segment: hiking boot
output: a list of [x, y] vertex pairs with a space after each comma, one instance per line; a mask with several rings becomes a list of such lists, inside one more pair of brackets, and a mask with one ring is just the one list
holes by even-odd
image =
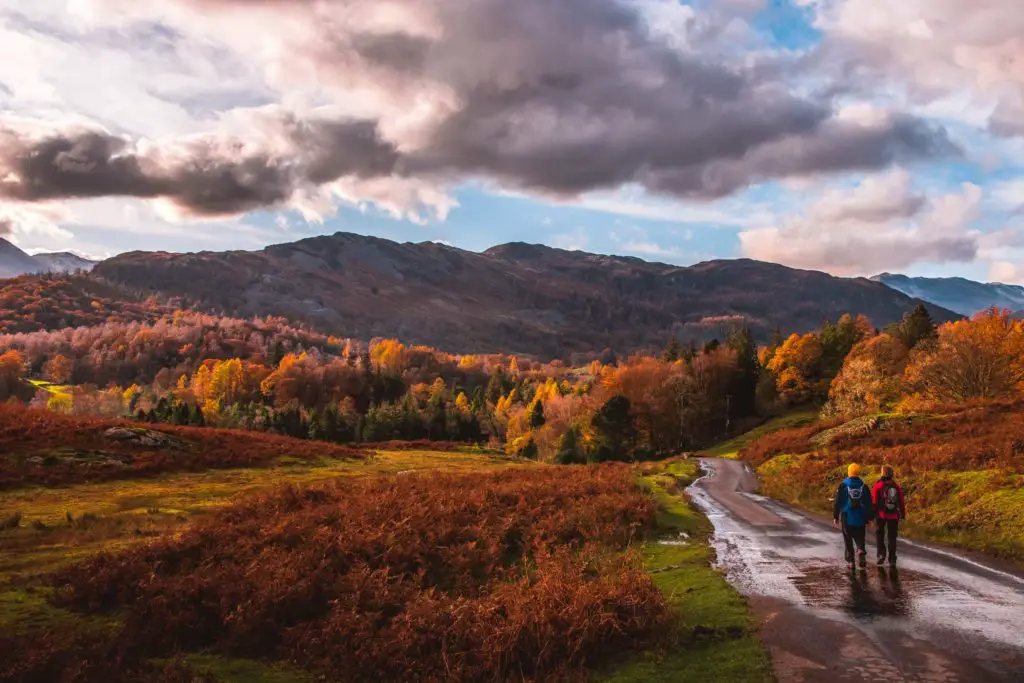
[[867, 565], [866, 556], [866, 552], [860, 551], [858, 554], [858, 562], [859, 566], [864, 567]]
[[897, 563], [895, 558], [890, 558], [888, 563], [891, 568], [895, 568]]
[[881, 567], [885, 564], [886, 558], [884, 555], [883, 556], [879, 556], [877, 560], [877, 566]]

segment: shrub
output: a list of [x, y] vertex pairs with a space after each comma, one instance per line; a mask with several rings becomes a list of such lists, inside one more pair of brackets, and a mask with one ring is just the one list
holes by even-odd
[[234, 656], [296, 660], [337, 680], [545, 680], [579, 676], [584, 666], [656, 637], [669, 622], [665, 601], [634, 554], [620, 554], [654, 525], [654, 503], [637, 487], [630, 469], [622, 465], [581, 469], [568, 479], [559, 468], [518, 468], [497, 473], [462, 475], [409, 475], [344, 481], [308, 488], [289, 487], [250, 498], [196, 524], [181, 536], [115, 555], [103, 555], [63, 571], [54, 581], [61, 589], [61, 603], [80, 610], [119, 612], [126, 621], [117, 648], [148, 658], [204, 648]]

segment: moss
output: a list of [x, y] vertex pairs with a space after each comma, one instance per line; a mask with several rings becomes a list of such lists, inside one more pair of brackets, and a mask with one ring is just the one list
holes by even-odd
[[213, 654], [202, 653], [188, 655], [183, 658], [185, 663], [197, 674], [210, 676], [220, 683], [306, 683], [313, 680], [309, 674], [299, 669], [278, 663], [270, 664], [251, 660], [221, 657]]
[[39, 632], [65, 631], [69, 630], [111, 633], [121, 626], [116, 618], [108, 616], [84, 616], [51, 605], [48, 600], [52, 593], [51, 589], [39, 587], [30, 587], [21, 589], [0, 592], [0, 631], [11, 634], [21, 634]]
[[666, 464], [664, 471], [653, 473], [644, 478], [644, 484], [655, 498], [659, 506], [658, 525], [663, 539], [645, 544], [643, 551], [645, 565], [677, 616], [675, 633], [662, 649], [647, 652], [595, 675], [594, 680], [610, 683], [657, 682], [697, 680], [726, 683], [739, 682], [767, 682], [773, 680], [767, 652], [759, 640], [745, 600], [727, 582], [723, 574], [712, 567], [713, 551], [708, 541], [713, 528], [708, 520], [681, 495], [677, 495], [664, 485], [667, 474], [669, 482], [678, 483], [680, 477], [697, 478], [697, 465], [691, 461], [675, 461]]

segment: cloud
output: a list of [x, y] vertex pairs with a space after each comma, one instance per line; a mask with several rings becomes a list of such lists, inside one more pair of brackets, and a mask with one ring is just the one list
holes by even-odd
[[12, 220], [8, 219], [0, 218], [0, 238], [4, 238], [12, 236], [14, 233], [14, 224]]
[[346, 177], [378, 177], [387, 173], [398, 159], [393, 146], [379, 139], [374, 124], [362, 121], [284, 121], [280, 122], [281, 132], [291, 142], [291, 149], [279, 156], [236, 140], [202, 137], [191, 138], [166, 147], [135, 143], [100, 130], [82, 130], [60, 132], [41, 139], [33, 139], [9, 129], [0, 132], [0, 200], [31, 202], [76, 198], [119, 197], [165, 199], [190, 214], [201, 216], [232, 215], [263, 207], [279, 205], [290, 199], [301, 186], [315, 186]]
[[1019, 0], [901, 0], [898, 4], [886, 0], [821, 0], [814, 3], [817, 14], [817, 26], [825, 32], [825, 40], [811, 60], [815, 67], [829, 69], [833, 80], [842, 88], [879, 92], [880, 82], [888, 82], [902, 91], [913, 101], [927, 102], [966, 92], [973, 101], [992, 112], [988, 130], [999, 135], [1022, 135], [1024, 128], [1020, 123], [1024, 110], [1024, 19]]
[[982, 194], [978, 186], [966, 182], [958, 192], [927, 199], [914, 192], [907, 174], [900, 170], [880, 177], [868, 177], [853, 189], [828, 191], [803, 214], [785, 218], [777, 225], [740, 232], [742, 253], [749, 257], [844, 275], [869, 275], [884, 271], [899, 271], [919, 263], [967, 263], [975, 260], [979, 253], [979, 238], [971, 227], [979, 212]]
[[183, 87], [161, 86], [160, 105], [190, 114], [176, 132], [203, 121], [217, 98], [199, 89], [199, 73], [226, 71], [238, 87], [235, 103], [270, 97], [280, 104], [222, 112], [199, 132], [146, 136], [137, 120], [125, 128], [109, 122], [114, 112], [103, 108], [101, 125], [73, 128], [52, 122], [46, 136], [27, 138], [8, 124], [0, 160], [0, 195], [10, 201], [37, 202], [74, 198], [122, 196], [164, 200], [189, 216], [232, 215], [263, 207], [298, 206], [309, 216], [323, 215], [333, 198], [357, 204], [371, 201], [396, 216], [443, 217], [453, 204], [444, 188], [475, 177], [548, 197], [569, 198], [631, 184], [675, 198], [714, 199], [772, 179], [879, 169], [959, 153], [943, 129], [907, 115], [885, 115], [862, 121], [835, 111], [829, 98], [811, 99], [793, 94], [781, 71], [756, 68], [712, 44], [718, 33], [678, 12], [670, 22], [676, 35], [693, 27], [695, 41], [672, 41], [643, 5], [612, 0], [477, 0], [472, 3], [438, 0], [248, 2], [241, 0], [180, 0], [164, 3], [127, 3], [122, 0], [81, 0], [72, 19], [58, 14], [43, 16], [40, 41], [53, 42], [61, 29], [81, 43], [101, 45], [107, 54], [145, 54], [149, 64], [173, 63]]

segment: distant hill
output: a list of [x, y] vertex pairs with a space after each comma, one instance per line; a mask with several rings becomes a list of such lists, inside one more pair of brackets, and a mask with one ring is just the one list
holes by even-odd
[[11, 278], [26, 274], [49, 272], [56, 273], [71, 273], [79, 271], [90, 271], [97, 262], [82, 257], [76, 254], [68, 252], [42, 253], [31, 255], [25, 252], [7, 240], [0, 238], [0, 279]]
[[[865, 279], [847, 279], [750, 260], [714, 261], [686, 267], [517, 243], [495, 247], [481, 254], [434, 243], [397, 243], [383, 239], [340, 233], [267, 247], [263, 250], [195, 253], [133, 252], [108, 259], [95, 267], [96, 276], [130, 289], [181, 298], [184, 305], [240, 316], [271, 314], [311, 323], [325, 332], [359, 338], [389, 336], [459, 352], [503, 352], [565, 358], [574, 352], [624, 351], [663, 346], [673, 333], [681, 340], [722, 337], [732, 325], [744, 320], [757, 336], [767, 340], [775, 326], [786, 332], [811, 330], [846, 312], [865, 313], [879, 326], [898, 319], [918, 302], [881, 284]], [[934, 305], [931, 314], [941, 322], [958, 316]]]
[[0, 278], [9, 278], [28, 273], [38, 272], [41, 268], [41, 264], [28, 254], [7, 240], [0, 238]]
[[998, 283], [982, 283], [958, 277], [950, 278], [930, 278], [910, 277], [903, 275], [885, 273], [871, 278], [909, 296], [921, 299], [964, 315], [972, 315], [993, 306], [1018, 312], [1024, 310], [1024, 287]]
[[56, 252], [52, 253], [37, 253], [31, 257], [43, 267], [43, 272], [64, 273], [72, 273], [78, 271], [90, 271], [98, 262], [93, 260], [87, 259], [71, 252]]

